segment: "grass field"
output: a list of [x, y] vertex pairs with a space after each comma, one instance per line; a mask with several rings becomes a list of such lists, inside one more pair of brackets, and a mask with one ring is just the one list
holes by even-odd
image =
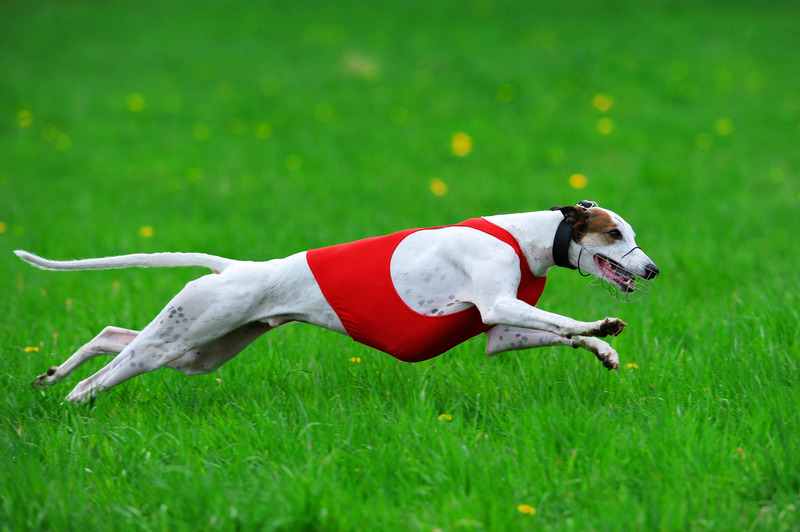
[[[800, 225], [800, 10], [795, 2], [632, 1], [518, 2], [487, 0], [384, 4], [370, 2], [143, 2], [4, 2], [0, 4], [0, 287], [5, 310], [0, 329], [0, 530], [466, 530], [800, 530], [800, 288], [796, 231]], [[108, 324], [141, 329], [198, 269], [64, 273], [40, 272], [14, 258], [18, 247], [58, 259], [147, 251], [203, 251], [240, 259], [266, 260], [306, 249], [409, 228], [458, 222], [471, 216], [544, 209], [590, 198], [622, 214], [637, 229], [638, 241], [663, 272], [649, 298], [623, 306], [570, 270], [553, 271], [539, 307], [583, 320], [618, 315], [630, 325], [613, 343], [623, 361], [621, 370], [607, 373], [591, 354], [564, 348], [484, 356], [481, 337], [427, 363], [405, 364], [330, 332], [295, 323], [268, 334], [213, 375], [190, 377], [166, 370], [141, 376], [103, 395], [91, 407], [60, 404], [71, 388], [109, 360], [96, 359], [56, 388], [32, 392], [32, 377], [59, 363]]]

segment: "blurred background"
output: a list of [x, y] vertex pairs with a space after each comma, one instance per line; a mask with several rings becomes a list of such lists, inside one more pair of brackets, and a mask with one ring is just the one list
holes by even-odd
[[[266, 2], [51, 2], [3, 2], [0, 11], [0, 247], [4, 292], [17, 282], [7, 274], [25, 269], [9, 252], [19, 247], [57, 258], [173, 250], [202, 251], [237, 258], [263, 260], [303, 250], [407, 228], [453, 223], [472, 216], [544, 209], [589, 198], [623, 215], [638, 230], [640, 243], [665, 273], [654, 291], [675, 307], [703, 292], [734, 306], [742, 285], [777, 290], [792, 303], [797, 286], [795, 228], [800, 220], [800, 47], [796, 38], [800, 11], [795, 2], [573, 1], [314, 2], [293, 0]], [[567, 301], [585, 290], [583, 281], [563, 271]]]

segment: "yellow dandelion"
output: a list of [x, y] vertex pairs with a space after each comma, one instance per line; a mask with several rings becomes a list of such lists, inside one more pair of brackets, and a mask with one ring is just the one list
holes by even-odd
[[607, 112], [612, 106], [614, 102], [612, 97], [607, 94], [600, 93], [595, 96], [592, 101], [592, 105], [598, 110], [602, 112]]
[[149, 238], [153, 236], [154, 234], [154, 230], [153, 226], [149, 225], [144, 225], [146, 226], [142, 226], [139, 230], [139, 235], [143, 238]]
[[441, 180], [437, 178], [432, 178], [429, 184], [430, 189], [433, 194], [440, 197], [445, 195], [447, 193], [448, 189], [447, 185]]
[[361, 358], [359, 357], [351, 357], [349, 360], [350, 362], [355, 363], [361, 363]]
[[471, 137], [467, 134], [462, 132], [457, 132], [454, 136], [451, 143], [451, 147], [454, 154], [460, 157], [468, 155], [473, 150], [473, 142]]
[[446, 414], [440, 414], [438, 417], [439, 420], [443, 420], [442, 419], [450, 421], [451, 419], [452, 421], [452, 415]]
[[288, 170], [293, 171], [299, 170], [302, 165], [302, 159], [299, 155], [291, 154], [286, 157], [284, 162], [285, 166]]
[[126, 101], [126, 105], [127, 109], [131, 112], [136, 113], [143, 111], [145, 107], [145, 101], [142, 95], [137, 93], [132, 93], [127, 96]]
[[35, 346], [28, 346], [24, 348], [24, 351], [29, 353], [32, 352], [37, 352], [39, 351], [39, 347]]
[[574, 188], [578, 189], [582, 189], [586, 186], [588, 181], [585, 175], [581, 174], [574, 174], [569, 177], [569, 185]]
[[5, 233], [7, 229], [7, 226], [6, 222], [4, 222], [0, 221], [0, 234]]
[[628, 363], [627, 366], [628, 369], [639, 369], [639, 368], [638, 364], [632, 363]]
[[381, 68], [379, 64], [365, 55], [356, 53], [348, 55], [345, 59], [345, 66], [346, 70], [370, 83], [375, 83], [381, 80]]
[[203, 176], [203, 172], [201, 169], [194, 167], [190, 167], [186, 173], [187, 180], [192, 183], [198, 183], [202, 180]]
[[200, 141], [204, 141], [209, 139], [211, 137], [212, 133], [211, 127], [207, 124], [203, 123], [197, 123], [193, 128], [193, 134], [194, 138]]
[[715, 122], [715, 130], [717, 134], [723, 136], [730, 135], [733, 131], [733, 125], [731, 119], [727, 118], [721, 118]]
[[606, 135], [610, 134], [613, 130], [614, 125], [612, 119], [605, 117], [599, 120], [597, 124], [597, 129], [601, 134]]
[[269, 139], [272, 135], [272, 129], [271, 125], [265, 122], [259, 122], [255, 127], [255, 136], [259, 139], [264, 140]]
[[30, 127], [33, 123], [33, 116], [31, 111], [26, 109], [18, 110], [17, 117], [17, 123], [20, 128], [26, 128]]
[[519, 512], [524, 514], [531, 515], [535, 515], [536, 513], [536, 509], [530, 505], [526, 504], [520, 504], [517, 508]]

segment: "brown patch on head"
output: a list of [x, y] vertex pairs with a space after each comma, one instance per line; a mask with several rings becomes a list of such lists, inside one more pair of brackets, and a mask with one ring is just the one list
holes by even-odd
[[588, 209], [573, 225], [576, 241], [582, 243], [586, 238], [590, 238], [594, 243], [602, 245], [612, 245], [617, 241], [608, 232], [619, 229], [609, 214], [602, 210], [598, 209]]

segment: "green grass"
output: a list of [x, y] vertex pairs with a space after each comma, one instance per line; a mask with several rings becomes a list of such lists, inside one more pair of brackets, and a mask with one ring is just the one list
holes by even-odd
[[[4, 2], [0, 7], [0, 283], [5, 312], [0, 324], [0, 530], [577, 530], [797, 530], [800, 526], [800, 346], [796, 232], [800, 219], [800, 52], [795, 35], [799, 11], [793, 2], [511, 2], [480, 0], [381, 5], [370, 2]], [[638, 229], [638, 241], [663, 271], [650, 297], [632, 306], [620, 305], [571, 271], [552, 271], [540, 307], [584, 320], [617, 315], [630, 325], [613, 343], [622, 358], [622, 370], [608, 373], [589, 353], [560, 348], [484, 357], [481, 338], [429, 362], [407, 365], [329, 332], [297, 324], [271, 332], [213, 375], [190, 377], [164, 370], [139, 377], [102, 396], [91, 407], [60, 404], [70, 388], [108, 361], [94, 360], [61, 385], [43, 392], [28, 389], [33, 376], [62, 361], [107, 324], [141, 329], [198, 269], [60, 273], [34, 271], [10, 253], [20, 247], [57, 259], [144, 251], [204, 251], [242, 259], [264, 260], [307, 249], [406, 228], [450, 223], [481, 214], [545, 209], [590, 198], [619, 212]], [[473, 138], [473, 152], [458, 158], [450, 148], [457, 131]], [[432, 178], [448, 185], [444, 197], [430, 192]], [[570, 188], [570, 175], [585, 174], [585, 189]]]

